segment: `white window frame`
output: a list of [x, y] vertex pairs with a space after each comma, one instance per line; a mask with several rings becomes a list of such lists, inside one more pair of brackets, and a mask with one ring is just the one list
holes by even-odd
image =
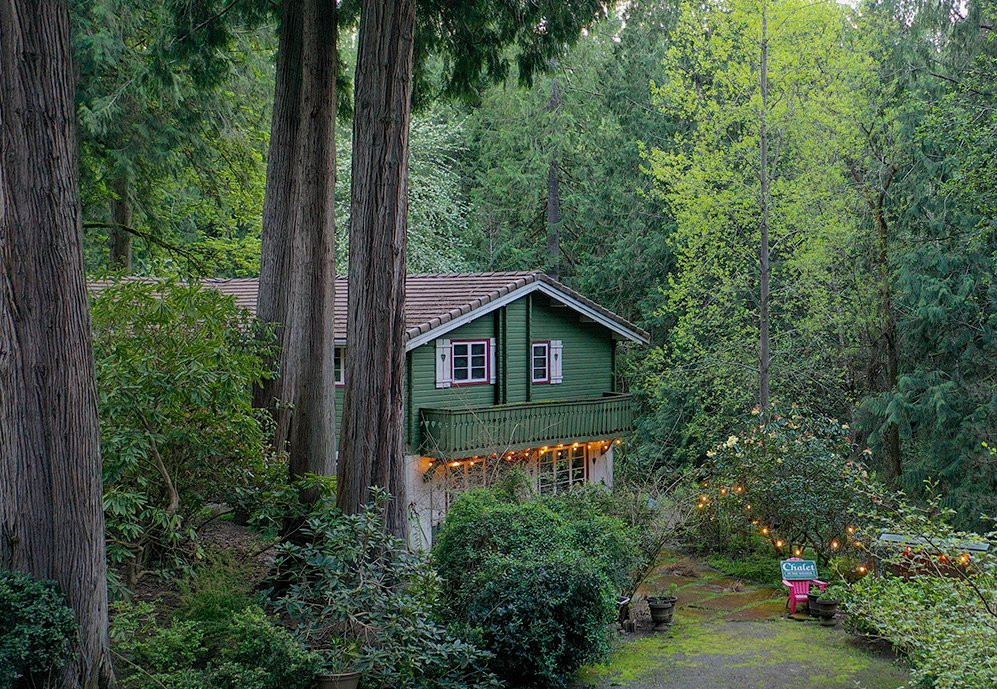
[[[491, 340], [487, 338], [479, 339], [451, 340], [450, 350], [451, 385], [455, 386], [488, 384], [492, 382], [491, 373], [492, 366], [491, 357]], [[481, 355], [484, 359], [484, 374], [480, 377], [472, 377], [473, 372], [472, 357], [472, 350], [475, 345], [480, 345], [483, 350]], [[467, 358], [467, 378], [461, 380], [457, 376], [457, 367], [456, 363], [458, 356]], [[465, 354], [458, 354], [458, 348], [466, 348]]]
[[536, 479], [536, 488], [538, 493], [544, 495], [557, 494], [569, 491], [573, 486], [587, 484], [589, 480], [589, 458], [585, 442], [574, 445], [537, 452]]
[[334, 351], [334, 366], [335, 384], [338, 386], [345, 386], [345, 346], [335, 346]]
[[[551, 381], [551, 359], [550, 355], [551, 349], [551, 344], [548, 339], [543, 341], [534, 341], [531, 345], [530, 356], [531, 382], [535, 384], [549, 384]], [[543, 373], [543, 377], [537, 377], [537, 370], [536, 366], [537, 358], [537, 349], [543, 347], [544, 368]]]

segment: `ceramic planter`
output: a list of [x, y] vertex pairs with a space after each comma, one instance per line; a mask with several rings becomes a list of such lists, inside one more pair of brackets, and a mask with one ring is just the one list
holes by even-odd
[[345, 672], [341, 673], [332, 673], [320, 675], [316, 678], [316, 689], [357, 689], [361, 676], [361, 672]]
[[813, 617], [818, 617], [817, 608], [817, 601], [822, 594], [820, 593], [808, 593], [808, 607], [807, 605], [808, 614]]
[[651, 616], [655, 631], [663, 631], [669, 628], [672, 622], [673, 617], [677, 601], [677, 597], [667, 596], [660, 596], [658, 597], [648, 597], [647, 600], [649, 607]]
[[836, 625], [835, 616], [840, 602], [836, 600], [825, 598], [819, 598], [816, 602], [816, 607], [817, 615], [820, 619], [820, 624], [823, 626], [832, 627]]

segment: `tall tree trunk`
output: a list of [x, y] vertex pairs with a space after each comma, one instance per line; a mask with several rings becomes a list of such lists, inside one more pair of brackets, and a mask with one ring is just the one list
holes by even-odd
[[290, 474], [295, 477], [310, 473], [326, 476], [334, 475], [336, 458], [335, 375], [334, 365], [335, 285], [335, 152], [337, 42], [336, 0], [303, 0], [301, 112], [297, 137], [297, 164], [296, 199], [293, 210], [292, 275], [291, 299], [287, 309], [286, 357], [288, 368], [294, 370], [293, 407], [290, 431]]
[[416, 6], [415, 0], [363, 0], [356, 75], [352, 178], [348, 320], [346, 360], [346, 389], [338, 478], [338, 503], [346, 513], [355, 512], [368, 502], [371, 484], [386, 488], [393, 497], [387, 517], [387, 529], [404, 539], [408, 532], [404, 458], [403, 395], [405, 360], [405, 330], [404, 319], [409, 139], [413, 74], [413, 46]]
[[767, 112], [768, 104], [768, 41], [767, 8], [763, 0], [762, 9], [762, 26], [760, 76], [760, 83], [762, 103], [760, 117], [760, 243], [759, 251], [760, 267], [760, 286], [759, 323], [760, 327], [759, 348], [759, 367], [760, 377], [759, 402], [762, 414], [768, 416], [770, 404], [770, 318], [769, 314], [771, 269], [770, 264], [769, 223], [770, 192], [769, 185]]
[[[561, 256], [561, 221], [560, 198], [559, 149], [555, 146], [550, 158], [548, 173], [547, 230], [548, 268], [547, 273], [556, 280], [560, 280]], [[559, 110], [562, 100], [559, 84], [555, 76], [552, 80], [551, 94], [547, 108], [548, 112], [554, 113]], [[555, 137], [559, 136], [559, 132], [552, 132]]]
[[[889, 267], [889, 228], [885, 212], [886, 193], [894, 175], [891, 167], [883, 191], [879, 194], [874, 213], [879, 248], [878, 261], [880, 269], [881, 299], [881, 307], [883, 311], [883, 330], [882, 334], [883, 350], [886, 372], [885, 388], [894, 393], [897, 387], [899, 371], [899, 348], [897, 327], [892, 302], [892, 292]], [[887, 421], [883, 434], [883, 446], [887, 471], [890, 478], [899, 479], [902, 473], [902, 451], [898, 423]]]
[[113, 684], [109, 652], [104, 527], [94, 364], [83, 263], [74, 95], [68, 8], [63, 0], [7, 0], [0, 4], [0, 127], [3, 154], [0, 158], [0, 485], [0, 567], [56, 580], [64, 592], [80, 626], [72, 660], [58, 685], [67, 689], [103, 687]]
[[126, 228], [132, 227], [133, 218], [127, 175], [122, 171], [113, 182], [113, 190], [118, 197], [112, 201], [112, 218], [113, 226], [110, 231], [110, 264], [112, 269], [124, 271], [126, 273], [132, 273], [132, 235]]
[[334, 346], [335, 256], [335, 217], [334, 213], [337, 46], [337, 17], [335, 0], [285, 0], [278, 50], [277, 77], [264, 213], [264, 228], [257, 316], [279, 328], [281, 345], [277, 379], [260, 386], [254, 393], [255, 405], [273, 410], [276, 422], [274, 445], [288, 452], [290, 477], [311, 473], [329, 476], [334, 473], [336, 448]]
[[286, 391], [293, 389], [293, 372], [286, 366], [287, 312], [292, 283], [291, 274], [294, 227], [292, 212], [296, 195], [298, 136], [301, 118], [302, 52], [302, 0], [284, 0], [281, 21], [276, 66], [275, 91], [264, 203], [260, 277], [257, 301], [257, 315], [261, 320], [278, 328], [282, 345], [277, 364], [278, 376], [262, 383], [254, 391], [254, 406], [270, 410], [275, 420], [274, 447], [279, 450], [286, 450], [290, 426], [290, 398]]

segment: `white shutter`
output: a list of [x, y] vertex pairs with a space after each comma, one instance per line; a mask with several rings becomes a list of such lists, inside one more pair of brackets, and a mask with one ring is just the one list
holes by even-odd
[[489, 384], [495, 384], [496, 380], [496, 339], [493, 337], [489, 339]]
[[559, 384], [563, 382], [562, 368], [563, 350], [562, 340], [550, 340], [550, 384]]
[[452, 377], [451, 352], [451, 344], [449, 339], [436, 339], [436, 388], [447, 388], [451, 387]]

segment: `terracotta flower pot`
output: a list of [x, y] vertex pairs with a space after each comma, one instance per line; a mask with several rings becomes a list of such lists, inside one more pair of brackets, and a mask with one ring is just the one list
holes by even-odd
[[357, 689], [361, 676], [361, 672], [345, 672], [320, 675], [316, 678], [316, 689]]
[[648, 597], [647, 600], [649, 607], [652, 620], [654, 623], [653, 631], [663, 631], [669, 628], [672, 622], [673, 617], [677, 601], [677, 597], [667, 596], [662, 596], [658, 597]]

